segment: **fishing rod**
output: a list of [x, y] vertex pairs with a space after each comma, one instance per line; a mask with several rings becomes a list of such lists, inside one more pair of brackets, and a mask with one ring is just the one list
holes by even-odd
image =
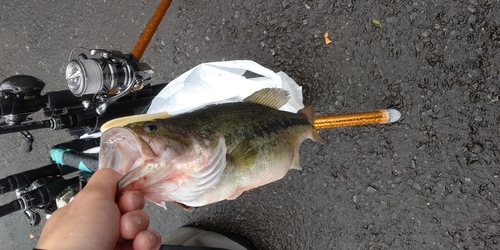
[[[159, 4], [130, 54], [117, 51], [98, 49], [75, 48], [70, 54], [65, 74], [68, 90], [49, 92], [44, 95], [40, 94], [46, 83], [32, 76], [22, 75], [12, 76], [0, 82], [0, 134], [21, 132], [24, 138], [20, 148], [27, 153], [32, 149], [33, 138], [29, 130], [48, 128], [54, 130], [66, 129], [70, 134], [79, 137], [99, 131], [100, 126], [110, 120], [121, 117], [139, 114], [145, 111], [155, 96], [164, 88], [166, 84], [150, 85], [150, 81], [153, 74], [151, 67], [145, 63], [139, 61], [157, 29], [172, 0], [162, 0]], [[0, 194], [15, 191], [17, 199], [0, 206], [0, 217], [20, 210], [31, 226], [37, 225], [41, 218], [38, 211], [43, 210], [47, 215], [58, 209], [56, 203], [69, 202], [68, 197], [74, 196], [87, 182], [91, 175], [98, 168], [97, 153], [83, 153], [88, 150], [99, 146], [99, 138], [82, 138], [54, 146], [50, 152], [53, 164], [8, 176], [0, 180]], [[30, 115], [41, 110], [48, 119], [40, 121], [31, 121]], [[80, 172], [76, 177], [64, 178], [75, 172]]]
[[[54, 130], [66, 129], [70, 134], [77, 137], [97, 132], [102, 124], [113, 119], [142, 113], [166, 84], [151, 85], [150, 81], [154, 72], [148, 64], [139, 61], [142, 56], [170, 5], [172, 0], [161, 0], [138, 40], [130, 53], [100, 49], [75, 48], [70, 54], [65, 74], [68, 90], [40, 94], [46, 84], [35, 77], [23, 75], [10, 77], [0, 83], [0, 116], [3, 122], [0, 126], [0, 134], [21, 132], [25, 139], [21, 145], [22, 150], [29, 152], [34, 139], [28, 130], [48, 128]], [[57, 145], [51, 149], [50, 154], [54, 163], [35, 169], [8, 176], [0, 180], [0, 194], [15, 191], [18, 198], [0, 207], [0, 217], [20, 210], [32, 226], [40, 222], [39, 210], [44, 210], [47, 215], [57, 209], [55, 203], [77, 193], [98, 168], [98, 154], [87, 150], [99, 147], [99, 138], [81, 138]], [[366, 112], [317, 116], [314, 125], [315, 129], [324, 129], [340, 127], [397, 122], [401, 115], [397, 110], [387, 109]], [[40, 121], [32, 121], [28, 116], [42, 109], [48, 119]], [[67, 179], [63, 177], [79, 171], [78, 176]]]

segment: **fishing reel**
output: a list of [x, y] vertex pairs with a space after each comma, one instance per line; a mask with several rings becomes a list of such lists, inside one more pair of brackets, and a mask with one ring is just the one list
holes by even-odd
[[40, 100], [41, 95], [40, 94], [45, 85], [45, 83], [39, 79], [31, 76], [23, 75], [17, 75], [9, 77], [1, 82], [0, 83], [0, 115], [3, 118], [3, 122], [12, 126], [20, 123], [26, 120], [29, 114], [38, 110], [42, 107], [44, 100]]
[[[87, 108], [95, 107], [98, 114], [103, 114], [109, 106], [113, 102], [133, 91], [136, 91], [141, 89], [150, 82], [153, 72], [150, 66], [144, 63], [140, 63], [132, 54], [123, 54], [118, 51], [111, 51], [100, 49], [94, 49], [76, 48], [71, 53], [66, 69], [66, 79], [69, 90], [77, 97], [92, 96], [92, 98], [83, 101], [83, 105]], [[72, 59], [74, 51], [78, 49], [83, 50], [88, 53], [81, 53], [77, 57]]]

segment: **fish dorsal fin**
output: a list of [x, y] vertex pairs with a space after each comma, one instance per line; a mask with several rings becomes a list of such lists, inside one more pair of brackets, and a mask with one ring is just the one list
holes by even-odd
[[289, 92], [283, 89], [277, 88], [265, 88], [255, 92], [243, 100], [247, 102], [255, 103], [271, 107], [272, 108], [278, 109], [285, 105], [288, 101], [290, 99]]
[[161, 119], [168, 118], [170, 115], [166, 112], [159, 112], [161, 113], [147, 114], [142, 114], [124, 117], [117, 118], [109, 121], [103, 124], [100, 129], [102, 133], [103, 132], [113, 127], [122, 127], [129, 124], [137, 122], [152, 120], [157, 119]]

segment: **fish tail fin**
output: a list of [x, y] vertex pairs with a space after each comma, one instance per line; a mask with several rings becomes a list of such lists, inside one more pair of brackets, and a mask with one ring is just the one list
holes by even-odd
[[308, 106], [298, 111], [298, 115], [299, 114], [305, 117], [311, 125], [312, 127], [312, 129], [310, 137], [312, 140], [324, 143], [325, 142], [317, 133], [316, 129], [314, 128], [314, 124], [316, 116], [316, 109], [315, 105], [308, 105]]
[[316, 110], [315, 105], [309, 105], [304, 108], [298, 111], [298, 115], [299, 114], [305, 117], [306, 117], [310, 124], [313, 125], [316, 117]]

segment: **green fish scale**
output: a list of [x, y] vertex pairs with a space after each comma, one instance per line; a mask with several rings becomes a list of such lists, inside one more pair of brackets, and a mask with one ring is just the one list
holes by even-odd
[[251, 139], [259, 137], [266, 137], [272, 134], [297, 126], [312, 126], [309, 122], [306, 117], [299, 114], [277, 110], [263, 105], [252, 103], [238, 102], [240, 103], [232, 103], [213, 105], [185, 114], [183, 114], [170, 118], [172, 123], [178, 123], [174, 120], [180, 119], [178, 121], [184, 125], [184, 129], [189, 130], [197, 130], [208, 137], [214, 133], [219, 132], [225, 135], [226, 145], [230, 148], [234, 143], [238, 143], [245, 139]]

